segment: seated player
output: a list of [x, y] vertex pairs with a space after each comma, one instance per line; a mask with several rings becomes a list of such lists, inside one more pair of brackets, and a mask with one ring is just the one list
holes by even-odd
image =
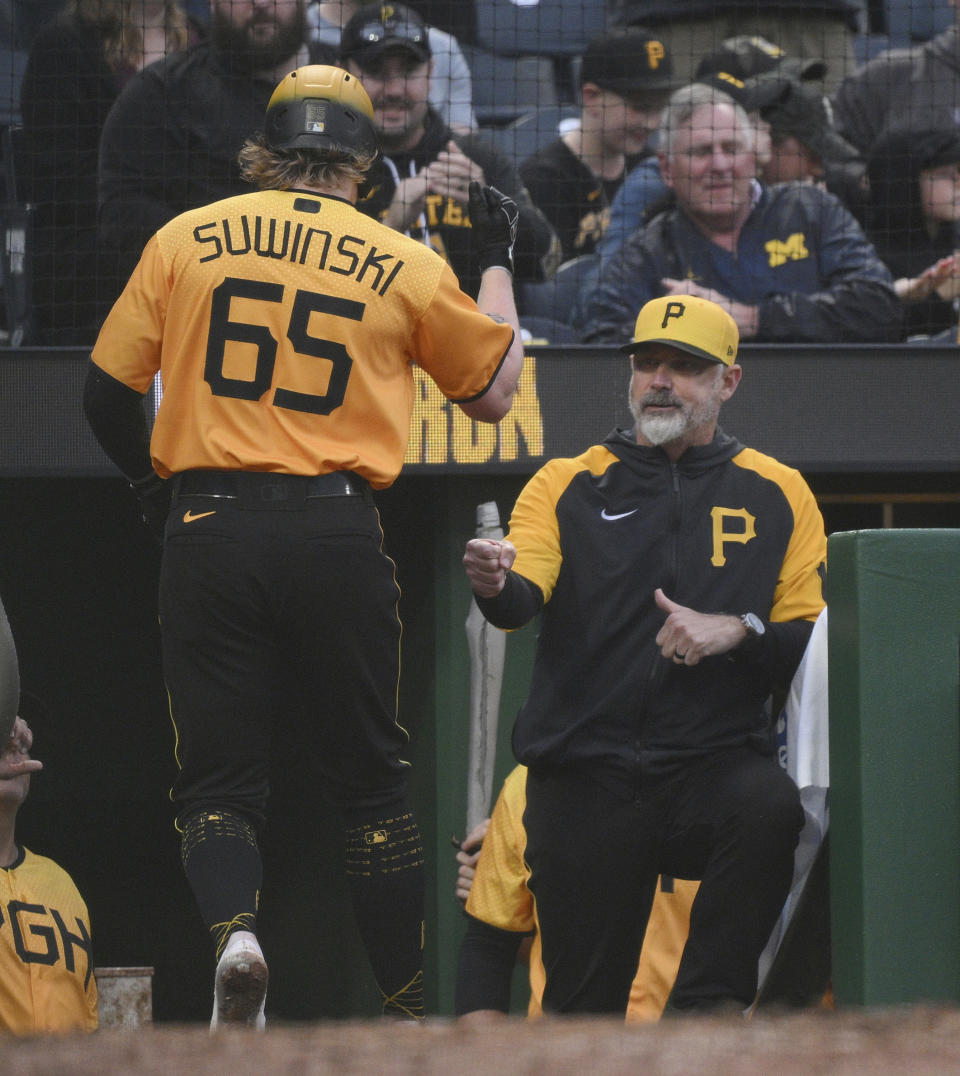
[[98, 1023], [98, 996], [94, 972], [89, 915], [85, 904], [69, 874], [51, 859], [35, 854], [15, 841], [16, 816], [28, 794], [31, 774], [42, 768], [42, 763], [29, 757], [33, 737], [27, 724], [18, 717], [0, 755], [0, 1031], [20, 1035], [97, 1029]]
[[[456, 984], [456, 1013], [472, 1022], [509, 1012], [512, 969], [524, 942], [532, 936], [529, 957], [530, 999], [528, 1017], [539, 1016], [545, 979], [534, 899], [526, 884], [530, 873], [524, 861], [526, 838], [522, 822], [525, 803], [526, 767], [518, 766], [507, 776], [485, 833], [472, 832], [462, 844], [456, 896], [466, 901], [467, 931], [462, 944]], [[673, 985], [689, 929], [690, 910], [700, 882], [662, 877], [655, 897], [626, 1014], [627, 1022], [647, 1022], [659, 1019]], [[471, 853], [482, 838], [484, 848]]]

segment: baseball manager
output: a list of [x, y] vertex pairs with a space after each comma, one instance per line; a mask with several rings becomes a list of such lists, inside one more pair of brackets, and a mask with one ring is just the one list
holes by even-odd
[[638, 313], [633, 340], [622, 347], [631, 360], [630, 401], [635, 427], [613, 432], [577, 458], [550, 460], [519, 495], [503, 542], [474, 539], [467, 546], [464, 563], [484, 615], [499, 627], [517, 627], [543, 611], [530, 690], [513, 729], [513, 752], [526, 766], [525, 855], [539, 919], [546, 976], [543, 1010], [567, 1013], [625, 1013], [659, 874], [701, 880], [669, 1008], [690, 1012], [751, 1005], [757, 986], [757, 963], [790, 888], [795, 847], [804, 819], [797, 788], [775, 760], [765, 702], [776, 687], [788, 687], [823, 603], [821, 579], [827, 549], [823, 521], [812, 493], [800, 474], [719, 430], [717, 416], [740, 382], [737, 325], [723, 308], [698, 296], [671, 296], [651, 300]]

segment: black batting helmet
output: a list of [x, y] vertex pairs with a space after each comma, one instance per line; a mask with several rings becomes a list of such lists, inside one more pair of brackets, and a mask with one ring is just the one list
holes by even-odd
[[296, 149], [368, 154], [376, 154], [379, 150], [379, 141], [373, 121], [373, 107], [366, 91], [359, 80], [341, 68], [327, 65], [309, 65], [294, 70], [281, 81], [272, 94], [266, 113], [264, 137], [268, 147], [275, 150]]

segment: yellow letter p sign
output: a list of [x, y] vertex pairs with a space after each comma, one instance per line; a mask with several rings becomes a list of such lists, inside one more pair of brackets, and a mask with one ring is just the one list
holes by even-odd
[[[711, 510], [713, 526], [713, 550], [711, 562], [715, 567], [723, 566], [726, 562], [724, 547], [724, 542], [736, 542], [745, 544], [756, 536], [755, 525], [755, 517], [744, 508], [732, 509], [715, 506]], [[725, 529], [725, 522], [732, 519], [742, 520], [742, 528], [729, 531]]]

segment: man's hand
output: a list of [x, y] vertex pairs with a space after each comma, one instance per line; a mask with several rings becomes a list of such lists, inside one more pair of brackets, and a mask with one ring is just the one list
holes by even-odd
[[171, 498], [171, 488], [168, 482], [156, 474], [152, 473], [144, 478], [131, 482], [131, 487], [138, 496], [142, 519], [156, 539], [162, 543], [164, 536], [166, 520], [170, 510]]
[[900, 299], [907, 302], [925, 301], [934, 291], [941, 298], [948, 301], [957, 298], [960, 293], [960, 258], [956, 255], [950, 255], [938, 261], [913, 278], [901, 278], [895, 281], [895, 291]]
[[0, 755], [0, 780], [10, 779], [41, 770], [43, 766], [42, 762], [28, 757], [33, 740], [32, 733], [25, 721], [19, 715], [15, 720], [13, 729]]
[[470, 183], [475, 182], [484, 184], [484, 175], [480, 166], [464, 154], [454, 142], [450, 141], [445, 149], [423, 171], [428, 191], [464, 204], [468, 202]]
[[686, 294], [704, 298], [721, 306], [728, 312], [736, 323], [742, 338], [747, 339], [755, 337], [758, 330], [758, 307], [737, 302], [717, 290], [700, 285], [691, 280], [679, 280], [671, 278], [662, 278], [661, 284], [667, 294], [679, 295]]
[[516, 558], [516, 549], [509, 540], [480, 539], [470, 539], [467, 543], [463, 563], [474, 593], [481, 597], [489, 598], [498, 595], [504, 587], [506, 575]]
[[513, 250], [517, 233], [519, 214], [518, 206], [512, 199], [495, 188], [472, 181], [469, 186], [469, 214], [481, 273], [490, 267], [501, 267], [513, 273]]
[[474, 880], [476, 864], [480, 855], [482, 842], [488, 830], [490, 819], [487, 818], [472, 829], [460, 844], [460, 849], [457, 853], [456, 858], [459, 865], [455, 891], [456, 899], [465, 904], [469, 895]]
[[738, 616], [719, 614], [704, 614], [678, 604], [669, 599], [661, 589], [657, 588], [654, 595], [657, 606], [669, 615], [655, 639], [664, 657], [678, 664], [694, 666], [704, 657], [727, 653], [742, 643], [748, 633]]
[[949, 301], [960, 298], [960, 255], [953, 254], [939, 261], [927, 271], [933, 278], [933, 287], [939, 297], [944, 300]]

